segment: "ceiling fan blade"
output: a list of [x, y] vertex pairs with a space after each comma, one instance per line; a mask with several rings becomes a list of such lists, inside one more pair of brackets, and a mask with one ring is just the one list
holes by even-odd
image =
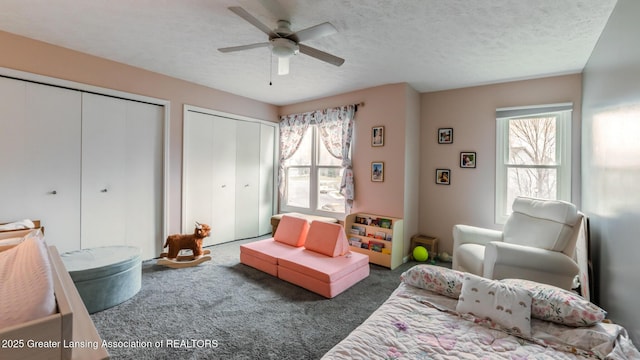
[[296, 32], [288, 37], [290, 38], [295, 37], [296, 42], [302, 42], [330, 35], [337, 33], [337, 29], [329, 22], [325, 22]]
[[258, 43], [246, 45], [229, 47], [221, 48], [218, 49], [218, 51], [225, 53], [237, 51], [246, 50], [263, 47], [267, 47], [270, 46], [270, 42], [261, 42], [263, 43]]
[[299, 46], [299, 51], [304, 54], [308, 55], [322, 61], [332, 64], [336, 66], [341, 66], [345, 60], [341, 58], [325, 52], [308, 46], [302, 44], [298, 44]]
[[241, 7], [229, 7], [228, 9], [245, 20], [250, 23], [263, 32], [271, 37], [276, 36], [271, 29], [249, 13]]

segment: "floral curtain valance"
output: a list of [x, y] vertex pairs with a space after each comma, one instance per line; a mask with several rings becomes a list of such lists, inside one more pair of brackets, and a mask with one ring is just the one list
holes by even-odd
[[352, 166], [350, 156], [350, 151], [353, 135], [353, 129], [356, 105], [347, 105], [341, 107], [333, 108], [298, 114], [286, 115], [281, 117], [280, 128], [280, 155], [278, 184], [281, 198], [284, 193], [284, 164], [287, 159], [291, 158], [298, 148], [309, 125], [313, 122], [317, 125], [324, 145], [331, 155], [342, 161], [343, 174], [340, 192], [345, 198], [348, 213], [354, 200], [354, 186]]

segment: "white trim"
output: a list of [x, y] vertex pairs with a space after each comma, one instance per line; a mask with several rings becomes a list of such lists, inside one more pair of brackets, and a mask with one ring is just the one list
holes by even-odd
[[115, 97], [123, 99], [143, 102], [164, 107], [163, 140], [164, 151], [163, 156], [163, 234], [161, 241], [168, 236], [169, 232], [168, 206], [169, 190], [169, 169], [168, 164], [170, 151], [169, 149], [170, 101], [165, 99], [156, 98], [92, 85], [26, 72], [8, 68], [0, 67], [0, 76], [38, 83], [91, 93]]

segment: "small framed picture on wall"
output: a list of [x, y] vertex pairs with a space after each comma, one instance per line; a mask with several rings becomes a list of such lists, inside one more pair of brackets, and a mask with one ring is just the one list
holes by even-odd
[[384, 180], [384, 163], [382, 162], [372, 162], [371, 169], [371, 181], [376, 182], [383, 182]]
[[450, 183], [450, 169], [436, 169], [436, 184], [449, 185]]
[[441, 144], [449, 144], [453, 143], [453, 129], [451, 128], [439, 128], [438, 131], [438, 143]]
[[477, 157], [476, 152], [461, 152], [460, 155], [460, 167], [463, 168], [474, 168], [476, 167], [476, 163]]
[[384, 146], [384, 126], [377, 126], [372, 128], [371, 146], [375, 147]]

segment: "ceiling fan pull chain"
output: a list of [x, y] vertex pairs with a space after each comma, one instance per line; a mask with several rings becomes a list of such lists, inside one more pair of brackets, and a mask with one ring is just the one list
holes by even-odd
[[272, 82], [273, 64], [273, 54], [270, 50], [270, 69], [269, 73], [270, 79], [269, 85], [272, 86]]

